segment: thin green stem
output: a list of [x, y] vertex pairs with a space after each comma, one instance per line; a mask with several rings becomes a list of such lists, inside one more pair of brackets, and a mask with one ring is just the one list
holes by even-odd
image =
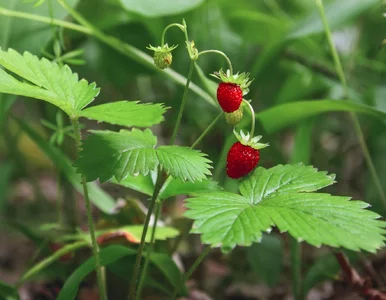
[[155, 235], [157, 229], [157, 225], [161, 210], [161, 202], [157, 199], [155, 206], [155, 217], [152, 229], [151, 230], [151, 240], [148, 248], [147, 249], [147, 254], [145, 258], [144, 265], [141, 273], [139, 282], [138, 287], [138, 291], [135, 299], [137, 300], [141, 299], [141, 295], [143, 286], [147, 273], [148, 265], [149, 265], [152, 253], [154, 251]]
[[[163, 31], [161, 41], [161, 47], [164, 46], [165, 37], [167, 30], [173, 27], [177, 27], [183, 31], [185, 34], [186, 28], [184, 26], [178, 23], [172, 23], [165, 27], [165, 29]], [[185, 36], [186, 38], [186, 35]]]
[[198, 145], [201, 141], [209, 132], [223, 115], [224, 113], [222, 110], [221, 112], [211, 123], [202, 133], [197, 139], [191, 146], [190, 148], [193, 149]]
[[134, 266], [133, 274], [130, 285], [129, 296], [128, 300], [134, 300], [136, 296], [136, 291], [137, 281], [140, 269], [141, 262], [147, 233], [150, 221], [150, 218], [155, 204], [159, 194], [167, 178], [163, 172], [159, 171], [158, 174], [155, 186], [151, 200], [148, 209], [141, 238], [141, 241], [139, 245], [137, 254]]
[[206, 256], [210, 253], [211, 249], [211, 248], [209, 245], [200, 255], [195, 261], [188, 271], [185, 273], [182, 279], [181, 284], [177, 286], [177, 287], [174, 291], [173, 295], [171, 298], [172, 300], [176, 299], [178, 293], [181, 287], [190, 277], [197, 268], [201, 263]]
[[229, 58], [224, 52], [217, 50], [205, 50], [200, 52], [199, 51], [198, 56], [209, 53], [212, 53], [219, 54], [225, 58], [228, 64], [231, 75], [233, 75], [233, 67], [231, 62]]
[[179, 129], [183, 113], [187, 100], [189, 85], [191, 81], [192, 76], [195, 64], [195, 60], [191, 60], [188, 74], [187, 79], [184, 90], [180, 107], [175, 126], [173, 132], [170, 144], [173, 145], [175, 142], [176, 137]]
[[293, 296], [295, 300], [303, 300], [302, 280], [301, 273], [301, 245], [297, 240], [292, 237], [290, 237], [290, 243], [291, 267], [292, 289]]
[[[88, 222], [88, 226], [89, 228], [92, 246], [93, 255], [95, 259], [95, 264], [97, 276], [98, 286], [101, 300], [105, 300], [107, 299], [103, 276], [102, 271], [99, 254], [99, 249], [98, 245], [96, 241], [95, 230], [92, 216], [90, 199], [89, 198], [87, 183], [85, 176], [82, 173], [82, 184], [84, 193], [84, 197]], [[71, 119], [74, 131], [77, 150], [79, 153], [81, 146], [81, 132], [79, 126], [79, 122], [77, 118], [73, 118]]]
[[[358, 118], [356, 114], [350, 111], [350, 116], [354, 125], [354, 129], [355, 131], [361, 148], [367, 165], [374, 182], [379, 195], [382, 200], [382, 204], [386, 210], [386, 196], [372, 160], [370, 153], [366, 144], [364, 135]], [[322, 1], [323, 0], [315, 0], [317, 6], [323, 23], [330, 50], [334, 60], [335, 68], [345, 92], [345, 97], [349, 99], [349, 88], [347, 82], [339, 56], [333, 41], [331, 31], [327, 19]]]
[[92, 30], [86, 27], [77, 25], [70, 22], [68, 22], [56, 19], [52, 19], [52, 18], [35, 15], [12, 10], [9, 10], [2, 7], [0, 7], [0, 15], [14, 17], [31, 20], [44, 23], [57, 25], [58, 26], [70, 29], [90, 35], [92, 34]]
[[78, 249], [83, 248], [89, 245], [89, 243], [84, 241], [80, 241], [69, 245], [67, 245], [62, 248], [58, 250], [52, 255], [48, 257], [29, 269], [22, 277], [18, 282], [17, 285], [19, 286], [25, 282], [27, 280], [36, 274], [40, 273], [40, 272], [54, 262], [64, 255]]
[[254, 136], [255, 126], [255, 113], [253, 108], [251, 104], [247, 100], [243, 99], [243, 102], [248, 106], [251, 113], [251, 123], [250, 138], [251, 140]]

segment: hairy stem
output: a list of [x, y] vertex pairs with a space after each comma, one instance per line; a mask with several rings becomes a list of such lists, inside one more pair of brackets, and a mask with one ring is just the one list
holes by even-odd
[[147, 269], [150, 262], [151, 255], [154, 249], [155, 237], [156, 230], [159, 217], [161, 210], [161, 204], [159, 200], [156, 200], [155, 209], [155, 217], [152, 229], [151, 230], [151, 239], [150, 244], [147, 250], [147, 254], [145, 258], [144, 265], [144, 266], [141, 273], [139, 282], [138, 287], [138, 292], [136, 298], [136, 300], [140, 300], [141, 298], [141, 294], [143, 286], [147, 273]]
[[[90, 199], [89, 199], [87, 183], [85, 176], [82, 173], [82, 184], [84, 193], [84, 197], [88, 222], [88, 225], [90, 233], [93, 254], [95, 258], [95, 264], [97, 276], [98, 286], [101, 300], [107, 300], [106, 293], [103, 275], [100, 261], [99, 252], [99, 248], [97, 242], [96, 243], [95, 229], [92, 216]], [[73, 126], [77, 148], [78, 154], [81, 147], [81, 132], [79, 126], [79, 122], [77, 118], [73, 118], [71, 119]]]
[[188, 271], [185, 273], [183, 277], [180, 285], [175, 289], [172, 297], [171, 298], [172, 300], [176, 299], [178, 293], [182, 285], [187, 281], [203, 260], [209, 253], [211, 251], [211, 247], [209, 245], [200, 255], [195, 261]]
[[[382, 201], [383, 206], [386, 210], [386, 197], [380, 180], [377, 173], [369, 152], [359, 120], [356, 114], [350, 111], [350, 117], [351, 117], [358, 140], [371, 175], [376, 187], [378, 193]], [[347, 82], [339, 56], [333, 41], [331, 32], [326, 16], [322, 0], [315, 0], [317, 6], [324, 26], [324, 28], [332, 56], [334, 61], [336, 71], [343, 87], [345, 92], [345, 97], [349, 99], [349, 88]]]
[[183, 113], [186, 103], [188, 94], [189, 86], [192, 76], [195, 64], [195, 60], [191, 60], [188, 74], [187, 79], [184, 90], [180, 107], [176, 122], [170, 143], [172, 146], [175, 142], [176, 137], [179, 129]]
[[141, 238], [141, 241], [138, 250], [135, 263], [132, 277], [130, 285], [129, 296], [129, 300], [134, 300], [136, 296], [136, 289], [138, 277], [140, 269], [145, 242], [148, 229], [152, 212], [160, 191], [162, 188], [167, 178], [163, 172], [159, 170], [158, 174], [157, 179], [153, 193], [148, 209]]
[[229, 58], [224, 52], [217, 50], [205, 50], [198, 53], [199, 56], [205, 54], [209, 53], [213, 53], [218, 54], [224, 57], [226, 60], [228, 64], [231, 76], [232, 74], [233, 76], [233, 67], [231, 62]]

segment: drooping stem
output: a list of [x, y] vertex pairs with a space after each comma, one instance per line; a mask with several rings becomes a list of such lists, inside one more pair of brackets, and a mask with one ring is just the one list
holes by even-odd
[[[97, 276], [98, 286], [101, 300], [106, 300], [107, 298], [106, 293], [102, 271], [101, 266], [99, 254], [99, 248], [97, 242], [96, 243], [95, 229], [92, 216], [91, 207], [91, 203], [89, 197], [87, 183], [86, 179], [84, 175], [82, 175], [82, 184], [84, 193], [84, 197], [88, 222], [88, 225], [91, 239], [93, 255], [95, 259], [95, 264]], [[81, 135], [78, 118], [72, 118], [71, 121], [72, 121], [77, 149], [78, 153], [80, 151], [81, 143]]]
[[140, 277], [136, 299], [137, 300], [141, 299], [141, 294], [143, 285], [147, 274], [147, 270], [153, 250], [154, 250], [155, 236], [158, 221], [161, 209], [161, 202], [158, 200], [156, 200], [155, 209], [155, 217], [152, 229], [151, 230], [151, 239], [149, 247], [147, 249], [147, 255], [146, 255], [144, 264]]
[[163, 172], [159, 170], [156, 182], [151, 200], [148, 209], [142, 233], [141, 240], [139, 245], [134, 267], [133, 273], [130, 285], [129, 300], [134, 300], [136, 295], [136, 289], [138, 276], [139, 274], [142, 257], [145, 244], [146, 237], [150, 221], [150, 218], [153, 211], [154, 206], [158, 197], [159, 193], [167, 178], [167, 177]]
[[293, 296], [295, 300], [303, 300], [302, 282], [301, 273], [301, 245], [295, 238], [291, 237], [290, 238], [290, 244], [291, 266], [292, 288], [292, 290]]
[[229, 58], [224, 52], [217, 50], [205, 50], [198, 53], [199, 56], [205, 54], [209, 53], [213, 53], [218, 54], [224, 57], [226, 60], [228, 64], [231, 76], [232, 74], [233, 76], [233, 67], [231, 62]]
[[192, 149], [194, 149], [201, 141], [209, 132], [223, 115], [224, 114], [223, 110], [211, 123], [202, 133], [190, 147]]
[[181, 287], [190, 277], [197, 268], [201, 263], [206, 256], [210, 253], [211, 249], [211, 248], [209, 245], [200, 255], [195, 261], [188, 271], [185, 273], [182, 279], [181, 284], [177, 286], [177, 287], [174, 291], [173, 295], [171, 298], [172, 300], [176, 299], [178, 293]]
[[[361, 148], [367, 165], [374, 182], [379, 195], [382, 200], [383, 205], [386, 210], [386, 196], [372, 160], [367, 146], [365, 140], [363, 132], [358, 118], [356, 114], [350, 111], [350, 116], [354, 125], [354, 129], [355, 131]], [[317, 6], [321, 17], [333, 60], [334, 60], [335, 68], [337, 73], [345, 92], [345, 97], [349, 99], [349, 88], [347, 82], [340, 59], [337, 51], [333, 41], [331, 31], [327, 19], [322, 1], [323, 0], [315, 0]]]
[[174, 129], [170, 143], [172, 146], [175, 142], [176, 137], [179, 129], [183, 113], [186, 103], [188, 94], [189, 86], [192, 76], [195, 64], [195, 60], [191, 60], [188, 74], [187, 79], [185, 86], [179, 111]]
[[[165, 27], [165, 29], [163, 31], [161, 41], [161, 47], [164, 46], [165, 37], [167, 30], [173, 27], [177, 27], [181, 29], [184, 33], [186, 32], [186, 28], [182, 25], [178, 23], [172, 23]], [[186, 37], [186, 34], [185, 35]]]
[[249, 107], [251, 114], [251, 123], [250, 138], [252, 139], [254, 137], [255, 123], [255, 113], [253, 108], [251, 104], [247, 100], [243, 99], [243, 102]]

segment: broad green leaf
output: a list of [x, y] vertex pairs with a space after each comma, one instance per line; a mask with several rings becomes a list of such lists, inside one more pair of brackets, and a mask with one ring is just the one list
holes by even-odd
[[221, 187], [214, 181], [210, 179], [206, 179], [199, 182], [184, 182], [179, 179], [175, 179], [171, 178], [171, 180], [165, 184], [165, 188], [160, 191], [159, 199], [167, 199], [174, 196], [181, 195], [192, 195], [201, 192], [207, 192], [212, 191], [221, 190]]
[[293, 165], [278, 165], [270, 169], [258, 168], [250, 175], [245, 178], [239, 185], [240, 193], [252, 203], [257, 204], [273, 194], [278, 195], [276, 194], [307, 192], [312, 192], [333, 184], [334, 182], [335, 175], [327, 175], [327, 172], [319, 172], [311, 166], [305, 166], [301, 164], [297, 164]]
[[[160, 192], [159, 197], [162, 200], [170, 198], [177, 195], [192, 195], [199, 192], [206, 192], [210, 191], [221, 190], [221, 189], [216, 182], [209, 179], [206, 179], [199, 182], [185, 182], [179, 179], [175, 179], [171, 177], [169, 177]], [[147, 195], [151, 196], [153, 192], [154, 188], [154, 182], [150, 175], [145, 176], [140, 175], [136, 176], [129, 176], [120, 182], [113, 179], [111, 182], [117, 184], [121, 185]]]
[[304, 119], [328, 112], [341, 111], [361, 113], [377, 118], [381, 120], [386, 120], [386, 112], [381, 111], [366, 105], [363, 105], [347, 101], [329, 100], [311, 100], [309, 101], [299, 101], [276, 106], [265, 110], [256, 114], [256, 118], [262, 123], [267, 133], [271, 134], [280, 130], [298, 123], [299, 122]]
[[[93, 256], [74, 271], [66, 281], [59, 294], [57, 297], [57, 300], [71, 300], [75, 299], [78, 290], [81, 283], [85, 277], [95, 269], [95, 259]], [[135, 256], [136, 251], [132, 249], [121, 246], [114, 245], [105, 248], [100, 251], [100, 262], [102, 266], [108, 265], [126, 256], [131, 255]]]
[[[83, 190], [81, 176], [77, 174], [75, 168], [73, 168], [71, 161], [57, 148], [52, 145], [47, 141], [38, 133], [30, 126], [22, 120], [16, 120], [21, 128], [36, 144], [47, 156], [55, 165], [58, 169], [62, 171], [67, 178], [78, 192], [83, 195], [84, 191]], [[111, 214], [113, 212], [115, 205], [115, 200], [109, 195], [105, 192], [95, 183], [87, 183], [90, 200], [93, 204], [97, 206], [100, 210], [107, 214]]]
[[183, 181], [194, 181], [198, 180], [200, 181], [206, 178], [206, 175], [211, 175], [210, 168], [211, 168], [210, 163], [212, 162], [205, 158], [206, 155], [199, 151], [191, 149], [187, 147], [177, 146], [160, 146], [157, 150], [157, 154], [160, 164], [165, 171], [170, 175], [175, 178], [181, 179]]
[[7, 300], [18, 300], [19, 298], [18, 292], [17, 292], [16, 288], [15, 288], [0, 280], [0, 299]]
[[139, 1], [133, 0], [120, 0], [124, 8], [129, 11], [134, 12], [146, 17], [157, 17], [169, 15], [173, 15], [189, 11], [200, 5], [205, 0], [189, 0], [191, 1], [179, 0], [172, 1], [164, 0], [143, 0]]
[[264, 234], [261, 243], [255, 243], [247, 249], [248, 260], [254, 272], [271, 287], [275, 285], [278, 281], [283, 269], [283, 245], [282, 240], [278, 237], [274, 235], [270, 235]]
[[22, 55], [10, 48], [7, 52], [0, 50], [0, 64], [9, 71], [16, 74], [34, 85], [34, 86], [26, 83], [22, 83], [3, 71], [0, 74], [0, 92], [26, 96], [44, 100], [53, 104], [60, 108], [70, 116], [76, 116], [77, 112], [89, 104], [98, 95], [99, 91], [94, 82], [89, 85], [87, 81], [83, 79], [79, 81], [78, 75], [72, 72], [68, 66], [60, 67], [55, 63], [51, 62], [44, 58], [41, 59], [27, 52]]
[[[92, 257], [84, 263], [67, 279], [56, 300], [70, 300], [75, 299], [76, 294], [80, 284], [87, 275], [95, 269], [95, 259]], [[113, 245], [101, 250], [100, 255], [101, 265], [106, 266], [128, 256], [133, 256], [133, 259], [137, 252], [132, 249], [117, 245]], [[160, 255], [153, 253], [150, 260], [155, 267], [160, 268], [160, 270], [166, 277], [173, 286], [176, 284], [175, 280], [182, 277], [180, 273], [172, 260], [167, 260], [164, 256], [160, 257]], [[165, 262], [168, 266], [166, 269]], [[180, 283], [179, 279], [177, 283]]]
[[149, 127], [158, 124], [164, 120], [163, 115], [166, 110], [162, 104], [141, 104], [136, 101], [119, 101], [117, 102], [109, 103], [91, 107], [84, 109], [80, 114], [81, 116], [101, 122], [106, 122], [112, 124], [130, 127]]
[[[382, 2], [379, 0], [335, 0], [325, 5], [325, 10], [328, 23], [331, 29], [335, 29], [347, 24], [347, 23], [356, 18], [362, 13], [372, 7], [374, 7]], [[324, 31], [324, 28], [315, 4], [315, 9], [313, 10], [295, 25], [293, 30], [289, 34], [287, 38], [290, 39], [296, 39], [320, 33]]]
[[[274, 225], [282, 232], [288, 231], [293, 237], [300, 241], [305, 241], [314, 246], [318, 247], [324, 244], [334, 247], [342, 247], [357, 251], [361, 249], [372, 252], [384, 245], [385, 235], [385, 222], [377, 220], [380, 216], [372, 211], [364, 210], [369, 204], [359, 201], [350, 201], [349, 197], [332, 196], [328, 194], [310, 192], [333, 183], [333, 177], [325, 174], [319, 175], [313, 168], [299, 165], [291, 166], [276, 166], [271, 169], [258, 168], [249, 176], [241, 181], [240, 188], [242, 195], [226, 192], [202, 193], [193, 198], [187, 200], [188, 211], [184, 215], [195, 220], [192, 233], [200, 233], [203, 243], [221, 247], [225, 251], [232, 249], [237, 245], [246, 246], [261, 240], [263, 230], [269, 232]], [[294, 177], [287, 172], [291, 171], [295, 173]], [[303, 177], [303, 173], [307, 174], [307, 178]]]
[[99, 178], [101, 182], [107, 181], [114, 176], [119, 181], [123, 180], [129, 175], [134, 176], [140, 174], [145, 175], [156, 168], [158, 164], [156, 152], [154, 148], [157, 142], [157, 139], [148, 128], [144, 131], [136, 129], [130, 131], [122, 130], [120, 132], [104, 131], [91, 131], [92, 134], [84, 140], [83, 145], [76, 164], [80, 172], [85, 175], [88, 181], [92, 181]]

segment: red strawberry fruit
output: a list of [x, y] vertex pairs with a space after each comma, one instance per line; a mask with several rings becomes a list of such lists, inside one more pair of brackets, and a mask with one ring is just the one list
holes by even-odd
[[217, 78], [221, 80], [217, 90], [217, 99], [220, 105], [224, 112], [229, 113], [234, 112], [239, 109], [243, 99], [243, 96], [249, 92], [248, 88], [251, 82], [249, 79], [249, 74], [245, 73], [230, 74], [232, 73], [228, 69], [226, 73], [221, 70], [217, 73], [212, 75]]
[[248, 132], [247, 136], [241, 131], [240, 135], [235, 132], [235, 134], [239, 141], [233, 144], [228, 153], [227, 158], [227, 164], [226, 166], [227, 174], [230, 178], [237, 179], [245, 176], [255, 169], [259, 161], [260, 157], [260, 149], [264, 148], [268, 146], [268, 144], [257, 143], [261, 138], [261, 136], [258, 136], [251, 139]]
[[220, 105], [224, 112], [230, 113], [236, 111], [240, 106], [242, 101], [243, 95], [242, 91], [239, 85], [231, 83], [223, 82], [221, 82], [218, 87], [217, 92], [217, 99]]

